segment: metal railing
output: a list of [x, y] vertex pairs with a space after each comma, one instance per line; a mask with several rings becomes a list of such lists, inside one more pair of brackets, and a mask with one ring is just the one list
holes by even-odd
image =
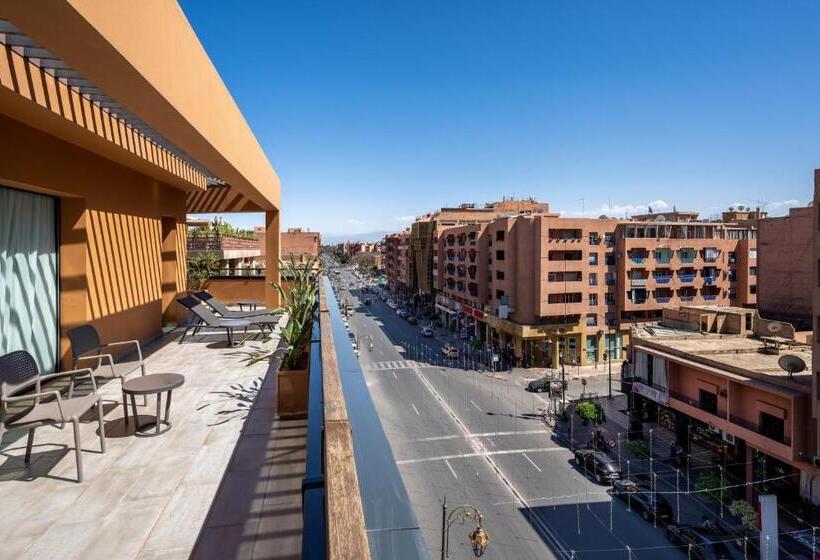
[[775, 435], [773, 434], [767, 434], [762, 426], [756, 423], [735, 415], [730, 415], [729, 418], [730, 422], [739, 426], [757, 433], [769, 439], [786, 445], [791, 447], [791, 438], [784, 434]]
[[724, 419], [727, 419], [727, 415], [726, 410], [718, 408], [714, 410], [708, 408], [704, 408], [698, 400], [676, 391], [668, 390], [670, 397], [710, 414], [717, 416]]

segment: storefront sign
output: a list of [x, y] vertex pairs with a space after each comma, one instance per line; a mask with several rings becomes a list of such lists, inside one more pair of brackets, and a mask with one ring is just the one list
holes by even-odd
[[436, 304], [436, 308], [448, 314], [452, 315], [457, 314], [457, 311], [452, 310], [440, 304]]
[[473, 317], [477, 319], [482, 319], [485, 317], [485, 313], [481, 311], [462, 304], [461, 307], [461, 311], [465, 314], [469, 316]]
[[633, 384], [633, 391], [653, 401], [664, 405], [668, 405], [669, 398], [668, 394], [657, 389], [636, 381]]

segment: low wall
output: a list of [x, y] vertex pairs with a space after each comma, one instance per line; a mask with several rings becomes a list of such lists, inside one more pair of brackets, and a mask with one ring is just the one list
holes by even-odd
[[[241, 301], [253, 300], [264, 302], [265, 280], [264, 276], [256, 277], [216, 277], [208, 279], [205, 283], [204, 288], [217, 298], [224, 303], [229, 304]], [[290, 283], [283, 280], [283, 287], [287, 292], [290, 288]]]
[[251, 300], [264, 301], [265, 277], [220, 277], [207, 280], [204, 287], [214, 296], [224, 303], [229, 304], [239, 301]]

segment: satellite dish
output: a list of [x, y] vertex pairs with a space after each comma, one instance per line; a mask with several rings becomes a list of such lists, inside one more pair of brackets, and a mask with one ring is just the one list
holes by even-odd
[[661, 222], [666, 221], [666, 219], [665, 215], [661, 214], [660, 214], [656, 216], [655, 221], [657, 222]]
[[735, 211], [735, 208], [730, 206], [729, 209], [730, 213], [731, 212]]
[[774, 334], [778, 333], [782, 330], [783, 326], [781, 323], [775, 322], [769, 322], [766, 327], [769, 332]]
[[779, 358], [778, 363], [781, 368], [788, 373], [790, 378], [795, 373], [803, 372], [806, 368], [806, 363], [801, 357], [791, 354], [784, 354]]
[[742, 205], [738, 205], [737, 209], [739, 210], [737, 211], [741, 211], [745, 210], [745, 207]]

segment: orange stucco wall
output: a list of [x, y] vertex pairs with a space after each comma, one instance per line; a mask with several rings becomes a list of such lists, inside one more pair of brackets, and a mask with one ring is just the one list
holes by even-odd
[[60, 304], [61, 351], [65, 366], [69, 348], [64, 332], [70, 327], [89, 322], [96, 326], [104, 340], [149, 339], [160, 332], [164, 315], [175, 305], [174, 296], [185, 288], [185, 248], [184, 244], [185, 192], [18, 122], [0, 115], [0, 130], [4, 138], [15, 138], [0, 150], [0, 184], [53, 195], [60, 199]]

